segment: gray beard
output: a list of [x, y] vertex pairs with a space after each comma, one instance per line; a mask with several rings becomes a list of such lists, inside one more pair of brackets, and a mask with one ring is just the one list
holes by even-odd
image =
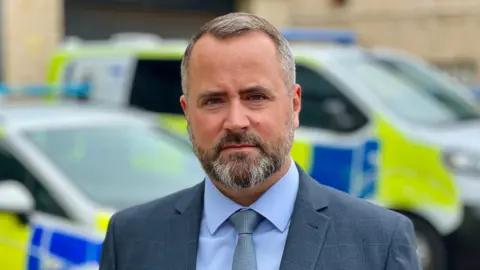
[[233, 161], [223, 164], [218, 159], [213, 162], [213, 168], [211, 172], [213, 179], [221, 183], [228, 188], [235, 189], [242, 189], [254, 187], [262, 183], [272, 175], [280, 170], [284, 164], [284, 158], [272, 158], [262, 154], [255, 163], [249, 165], [248, 157], [243, 158], [243, 160]]
[[227, 157], [228, 161], [222, 161], [222, 157], [219, 155], [212, 161], [208, 152], [197, 147], [195, 143], [195, 137], [188, 124], [188, 132], [196, 155], [199, 159], [207, 175], [214, 181], [218, 182], [231, 189], [242, 189], [254, 187], [264, 182], [283, 167], [289, 155], [294, 139], [293, 117], [284, 125], [287, 133], [281, 142], [270, 145], [271, 147], [271, 153], [260, 152], [257, 156], [252, 158], [251, 154], [241, 153], [232, 154]]

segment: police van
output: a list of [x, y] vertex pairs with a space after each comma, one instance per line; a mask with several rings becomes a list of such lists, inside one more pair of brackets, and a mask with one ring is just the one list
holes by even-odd
[[[469, 91], [453, 81], [421, 59], [402, 51], [358, 46], [355, 32], [342, 30], [289, 28], [283, 30], [284, 35], [290, 40], [296, 60], [296, 77], [303, 90], [300, 124], [291, 153], [296, 162], [321, 183], [407, 215], [414, 222], [418, 241], [418, 252], [425, 270], [441, 270], [464, 259], [457, 259], [475, 249], [469, 243], [480, 244], [480, 229], [471, 224], [480, 224], [480, 111]], [[188, 134], [179, 101], [181, 90], [180, 63], [187, 44], [187, 40], [166, 40], [146, 34], [133, 36], [121, 35], [102, 41], [68, 41], [52, 55], [47, 82], [57, 86], [73, 83], [89, 83], [89, 100], [121, 106], [135, 107], [159, 114], [158, 125], [184, 135]], [[84, 74], [90, 74], [88, 81], [84, 80]]]
[[0, 105], [0, 270], [11, 270], [98, 269], [102, 245], [109, 219], [115, 211], [164, 196], [199, 183], [204, 179], [204, 173], [189, 144], [182, 139], [163, 129], [148, 114], [125, 108], [106, 108], [99, 106], [70, 103], [50, 103], [12, 99], [1, 94], [5, 100]]

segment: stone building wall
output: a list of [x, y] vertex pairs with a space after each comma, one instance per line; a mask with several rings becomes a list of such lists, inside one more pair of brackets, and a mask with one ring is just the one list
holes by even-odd
[[[242, 1], [244, 10], [258, 14], [269, 19], [278, 26], [320, 27], [347, 28], [356, 30], [362, 43], [371, 46], [382, 46], [406, 50], [440, 66], [452, 70], [456, 68], [474, 69], [471, 74], [476, 74], [476, 67], [480, 62], [480, 0], [350, 0], [342, 1], [326, 0], [322, 1], [314, 0], [253, 0], [251, 1]], [[346, 3], [344, 5], [338, 4], [342, 2]]]
[[[384, 46], [403, 49], [444, 66], [460, 66], [475, 67], [480, 61], [480, 0], [238, 0], [238, 10], [253, 12], [265, 17], [278, 26], [299, 26], [349, 28], [357, 31], [362, 43], [372, 46]], [[2, 50], [3, 78], [10, 83], [25, 83], [40, 82], [44, 81], [47, 58], [63, 38], [64, 28], [63, 12], [64, 14], [63, 0], [45, 0], [41, 1], [21, 0], [2, 0], [1, 17]]]

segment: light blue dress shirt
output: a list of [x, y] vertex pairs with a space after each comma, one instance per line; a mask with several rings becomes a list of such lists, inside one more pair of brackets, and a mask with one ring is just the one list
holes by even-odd
[[[253, 235], [256, 250], [257, 270], [279, 270], [280, 264], [287, 236], [290, 220], [298, 190], [299, 180], [299, 174], [295, 163], [291, 159], [291, 165], [287, 173], [258, 200], [249, 207], [264, 216], [265, 220], [259, 225]], [[229, 216], [238, 210], [245, 208], [232, 201], [220, 192], [207, 176], [205, 183], [204, 208], [200, 231], [197, 259], [197, 270], [224, 270], [231, 269], [237, 238], [237, 232], [228, 220]]]

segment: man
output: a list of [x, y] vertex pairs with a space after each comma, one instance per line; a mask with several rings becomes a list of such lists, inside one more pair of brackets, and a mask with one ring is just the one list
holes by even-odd
[[215, 19], [203, 26], [187, 48], [182, 63], [182, 84], [184, 93], [180, 100], [188, 125], [189, 134], [196, 153], [207, 175], [205, 181], [198, 185], [158, 200], [117, 213], [111, 219], [104, 245], [100, 269], [173, 269], [244, 270], [297, 269], [414, 270], [421, 269], [416, 254], [413, 225], [406, 217], [322, 185], [311, 178], [295, 164], [289, 154], [294, 138], [294, 131], [299, 125], [299, 114], [301, 107], [301, 87], [295, 83], [295, 64], [288, 43], [273, 26], [263, 19], [250, 14], [233, 13]]

